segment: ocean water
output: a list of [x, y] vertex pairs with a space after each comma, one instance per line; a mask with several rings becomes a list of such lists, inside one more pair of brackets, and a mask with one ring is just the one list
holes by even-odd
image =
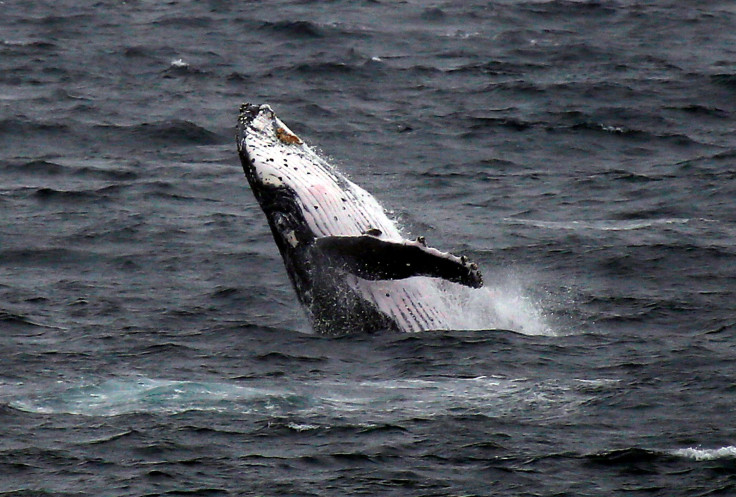
[[[612, 1], [391, 2], [387, 1], [158, 2], [64, 1], [0, 2], [0, 495], [244, 495], [339, 496], [345, 495], [458, 496], [736, 495], [736, 120], [736, 10], [732, 2]], [[296, 133], [386, 206], [406, 234], [479, 262], [487, 287], [464, 311], [469, 322], [501, 316], [493, 329], [325, 338], [313, 335], [296, 300], [263, 216], [245, 181], [233, 141], [238, 108], [243, 101], [269, 104]]]

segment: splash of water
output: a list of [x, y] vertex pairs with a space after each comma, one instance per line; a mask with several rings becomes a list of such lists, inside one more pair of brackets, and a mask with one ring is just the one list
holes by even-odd
[[442, 285], [441, 301], [433, 304], [443, 306], [446, 315], [451, 316], [450, 326], [454, 329], [481, 330], [501, 329], [513, 331], [528, 335], [556, 335], [547, 322], [545, 315], [539, 302], [530, 297], [522, 285], [514, 281], [508, 281], [496, 286], [486, 286], [480, 289], [473, 289], [447, 284]]

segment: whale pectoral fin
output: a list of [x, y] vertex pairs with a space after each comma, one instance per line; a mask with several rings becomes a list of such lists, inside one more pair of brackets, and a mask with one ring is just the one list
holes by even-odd
[[425, 247], [422, 243], [409, 241], [397, 242], [382, 240], [373, 236], [331, 236], [316, 239], [312, 248], [327, 259], [327, 263], [362, 278], [371, 280], [394, 279], [402, 279], [414, 276], [425, 276], [441, 278], [475, 288], [480, 288], [483, 284], [481, 274], [476, 264], [468, 262], [465, 256], [461, 258], [432, 248]]

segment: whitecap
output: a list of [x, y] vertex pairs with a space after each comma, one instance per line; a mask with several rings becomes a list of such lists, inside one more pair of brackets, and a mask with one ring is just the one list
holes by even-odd
[[549, 229], [581, 231], [587, 230], [596, 231], [630, 231], [666, 225], [687, 224], [692, 220], [688, 218], [633, 219], [631, 220], [582, 220], [554, 221], [527, 219], [506, 218], [502, 220], [507, 224], [516, 225], [523, 225]]
[[294, 431], [301, 432], [311, 431], [319, 429], [321, 427], [318, 425], [303, 423], [299, 423], [291, 422], [286, 425], [289, 429]]
[[694, 448], [694, 447], [675, 450], [671, 452], [675, 456], [693, 459], [697, 461], [707, 461], [721, 459], [729, 459], [736, 458], [736, 446], [726, 446], [716, 449], [710, 449]]
[[185, 69], [189, 67], [189, 63], [185, 62], [183, 59], [179, 58], [180, 59], [175, 59], [170, 62], [171, 67], [177, 68], [181, 68]]

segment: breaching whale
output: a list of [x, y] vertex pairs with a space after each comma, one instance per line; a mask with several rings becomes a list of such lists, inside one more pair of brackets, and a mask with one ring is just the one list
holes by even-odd
[[483, 280], [477, 266], [465, 257], [458, 257], [426, 246], [423, 236], [414, 241], [406, 240], [375, 198], [341, 174], [311, 149], [282, 122], [268, 105], [242, 104], [236, 128], [236, 139], [240, 159], [252, 191], [265, 215], [293, 286], [315, 332], [335, 335], [353, 332], [371, 332], [385, 329], [410, 332], [453, 328], [453, 314], [458, 311], [445, 305], [444, 294], [454, 287], [480, 288]]

